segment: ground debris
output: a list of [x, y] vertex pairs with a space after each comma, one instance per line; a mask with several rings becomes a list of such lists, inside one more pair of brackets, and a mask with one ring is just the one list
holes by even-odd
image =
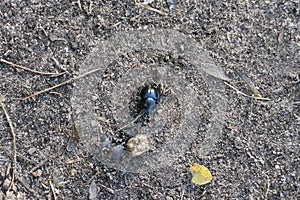
[[[0, 34], [0, 94], [6, 95], [6, 100], [0, 98], [5, 105], [16, 134], [16, 152], [17, 160], [14, 187], [10, 191], [0, 190], [0, 199], [88, 199], [90, 186], [92, 179], [98, 187], [97, 198], [102, 199], [267, 199], [299, 199], [298, 169], [299, 157], [299, 49], [299, 6], [297, 0], [285, 1], [197, 1], [162, 0], [90, 1], [79, 0], [69, 1], [15, 1], [1, 1]], [[177, 30], [183, 35], [188, 35], [205, 49], [214, 62], [226, 72], [231, 71], [235, 75], [221, 78], [226, 84], [231, 84], [225, 94], [226, 100], [224, 127], [216, 144], [207, 155], [203, 155], [201, 141], [210, 141], [202, 134], [215, 118], [206, 118], [210, 113], [206, 111], [207, 106], [201, 108], [205, 116], [198, 119], [202, 123], [194, 133], [197, 137], [188, 149], [166, 168], [140, 174], [120, 172], [96, 160], [84, 147], [89, 140], [78, 139], [75, 145], [67, 146], [67, 139], [72, 133], [72, 123], [70, 117], [74, 111], [70, 104], [71, 88], [76, 88], [77, 73], [82, 67], [82, 63], [94, 48], [99, 48], [98, 41], [105, 41], [124, 31], [148, 30], [155, 29]], [[1, 168], [0, 187], [6, 179], [6, 189], [12, 178], [13, 145], [11, 131], [3, 111], [0, 106], [0, 166], [10, 166], [8, 170]], [[196, 159], [208, 164], [215, 181], [204, 187], [196, 187], [191, 184], [187, 168], [188, 163]], [[116, 66], [139, 66], [142, 59], [130, 58], [125, 61], [119, 58], [134, 53], [142, 55], [142, 52], [113, 52], [114, 46], [110, 45], [104, 50], [110, 53], [110, 64], [116, 62]], [[262, 96], [272, 101], [261, 100], [251, 92], [245, 82], [233, 72], [237, 68], [248, 76]], [[55, 188], [52, 178], [52, 172], [55, 167], [63, 170], [65, 185]], [[40, 72], [64, 74], [60, 76], [42, 74], [13, 66], [14, 63]], [[199, 89], [200, 101], [209, 97], [205, 88], [195, 84]], [[40, 169], [43, 173], [38, 177], [33, 177], [31, 173]], [[100, 89], [109, 85], [98, 82], [94, 86]], [[170, 59], [177, 60], [186, 56], [180, 53]], [[94, 79], [98, 73], [88, 74], [87, 80]], [[117, 91], [119, 85], [114, 85], [106, 91]], [[45, 159], [56, 153], [60, 148], [64, 153]], [[31, 148], [37, 148], [31, 156], [27, 151]], [[180, 133], [183, 137], [191, 133], [186, 130]], [[180, 110], [183, 117], [190, 109]], [[157, 130], [150, 126], [146, 134]], [[97, 109], [104, 103], [100, 102], [93, 106]], [[194, 58], [204, 55], [196, 51]], [[151, 64], [159, 64], [156, 59], [152, 59]], [[101, 112], [97, 116], [106, 117], [106, 113]], [[100, 68], [101, 63], [91, 63]], [[34, 98], [22, 99], [32, 94]], [[46, 148], [48, 153], [38, 153]], [[186, 64], [177, 63], [178, 68]], [[118, 133], [122, 136], [126, 128]], [[117, 74], [113, 76], [122, 76], [126, 73]], [[223, 106], [218, 104], [211, 104], [216, 107]], [[189, 58], [185, 61], [192, 65]], [[143, 1], [151, 4], [142, 5]], [[204, 75], [209, 74], [209, 67]], [[78, 170], [74, 175], [72, 169]], [[105, 122], [97, 121], [105, 126]], [[242, 122], [247, 120], [247, 126]], [[123, 146], [129, 140], [124, 140]], [[177, 40], [179, 47], [181, 40]]]
[[97, 199], [97, 195], [98, 189], [96, 184], [94, 180], [90, 183], [89, 192], [89, 200], [95, 200]]
[[262, 97], [261, 93], [258, 91], [255, 85], [251, 80], [245, 73], [240, 70], [236, 69], [235, 71], [238, 76], [246, 83], [247, 88], [250, 92], [254, 94], [255, 97]]

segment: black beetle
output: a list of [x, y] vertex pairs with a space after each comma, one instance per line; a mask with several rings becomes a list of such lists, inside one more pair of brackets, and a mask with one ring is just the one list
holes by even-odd
[[160, 85], [156, 86], [150, 86], [146, 87], [142, 93], [143, 96], [142, 97], [145, 103], [146, 109], [145, 108], [145, 112], [148, 116], [150, 114], [152, 109], [160, 98], [161, 96]]

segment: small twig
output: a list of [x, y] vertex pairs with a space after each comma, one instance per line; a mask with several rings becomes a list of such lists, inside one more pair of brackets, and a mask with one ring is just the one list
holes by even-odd
[[139, 115], [131, 122], [125, 125], [117, 130], [115, 131], [118, 132], [124, 129], [135, 122], [136, 121], [142, 116], [144, 115], [145, 111], [144, 111]]
[[53, 195], [54, 200], [58, 199], [57, 198], [54, 186], [53, 185], [51, 180], [49, 180], [49, 184]]
[[23, 160], [24, 161], [25, 161], [32, 164], [36, 164], [36, 162], [19, 153], [17, 151], [17, 157]]
[[54, 92], [49, 92], [49, 94], [53, 94], [57, 95], [61, 97], [63, 97], [63, 95], [61, 93], [57, 92], [52, 91]]
[[101, 70], [101, 68], [97, 68], [99, 69], [96, 69], [89, 71], [88, 72], [83, 74], [76, 77], [74, 77], [66, 81], [59, 84], [55, 85], [51, 87], [37, 92], [24, 98], [23, 100], [25, 100], [38, 95], [43, 93], [48, 92], [54, 89], [67, 84], [75, 80], [79, 79], [96, 72]]
[[30, 174], [31, 173], [46, 163], [47, 161], [52, 159], [60, 155], [62, 153], [60, 151], [56, 153], [51, 155], [39, 163], [34, 167], [30, 170]]
[[266, 199], [268, 199], [268, 195], [270, 186], [269, 180], [267, 180], [266, 191], [264, 197], [264, 199], [268, 200]]
[[0, 94], [0, 103], [5, 116], [7, 121], [9, 125], [12, 136], [12, 143], [13, 141], [12, 150], [13, 151], [12, 153], [13, 157], [12, 162], [12, 177], [11, 182], [9, 186], [8, 191], [11, 189], [14, 183], [15, 174], [16, 158], [16, 137], [13, 125], [8, 113], [3, 102], [5, 101], [5, 97]]
[[98, 183], [99, 185], [107, 190], [109, 190], [107, 191], [113, 194], [115, 194], [114, 190], [100, 183]]
[[228, 86], [237, 92], [237, 94], [240, 94], [247, 97], [259, 100], [264, 100], [268, 101], [272, 99], [261, 97], [251, 96], [244, 93], [240, 91], [236, 88], [228, 83], [224, 81], [224, 84]]
[[141, 182], [141, 184], [151, 189], [154, 189], [154, 187], [146, 183]]
[[80, 10], [82, 11], [82, 8], [80, 0], [77, 0], [77, 3]]
[[211, 159], [222, 158], [225, 156], [221, 154], [215, 154], [217, 155], [207, 156], [201, 156], [201, 159]]
[[97, 117], [97, 119], [107, 124], [111, 123], [110, 122], [110, 121], [102, 117]]
[[65, 163], [66, 165], [73, 164], [77, 162], [80, 162], [84, 159], [80, 158], [76, 158], [78, 159], [69, 160], [65, 161]]
[[148, 5], [143, 4], [141, 3], [137, 3], [136, 1], [135, 5], [144, 9], [146, 9], [150, 11], [152, 11], [158, 13], [162, 15], [166, 15], [168, 14], [164, 12], [154, 8]]
[[183, 200], [184, 195], [185, 191], [186, 190], [183, 190], [181, 196], [181, 198], [179, 199]]
[[52, 57], [51, 58], [57, 67], [59, 67], [61, 70], [66, 71], [66, 69], [61, 65], [60, 64], [56, 58]]
[[123, 21], [120, 21], [116, 23], [111, 26], [111, 27], [115, 27], [123, 23], [121, 22]]
[[92, 0], [89, 5], [89, 10], [88, 14], [90, 15], [92, 12], [92, 2], [93, 4]]
[[59, 84], [53, 86], [44, 90], [42, 90], [26, 97], [22, 100], [25, 100], [38, 95], [52, 90], [59, 87], [67, 84], [74, 80], [73, 78], [72, 78], [68, 80]]
[[59, 76], [64, 74], [64, 71], [63, 73], [49, 72], [44, 72], [38, 71], [24, 67], [20, 65], [15, 64], [9, 61], [2, 59], [0, 59], [0, 62], [2, 62], [11, 66], [14, 67], [27, 71], [38, 74], [45, 75], [55, 76]]

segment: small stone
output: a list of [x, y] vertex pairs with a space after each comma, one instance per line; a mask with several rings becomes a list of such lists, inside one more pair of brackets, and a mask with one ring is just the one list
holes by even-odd
[[42, 170], [38, 169], [38, 170], [31, 172], [32, 176], [36, 177], [40, 177], [42, 174]]
[[89, 190], [89, 199], [91, 200], [95, 200], [97, 197], [97, 189], [98, 191], [97, 186], [94, 180], [93, 180], [90, 185]]
[[15, 200], [16, 198], [16, 196], [15, 196], [13, 191], [7, 191], [6, 193], [5, 200]]
[[7, 179], [5, 179], [2, 185], [3, 190], [6, 191], [7, 191], [10, 185], [11, 180]]
[[92, 98], [93, 101], [95, 101], [99, 99], [99, 96], [93, 95]]
[[75, 176], [77, 172], [77, 170], [75, 169], [71, 169], [70, 174], [71, 176]]
[[53, 172], [53, 184], [58, 187], [60, 187], [64, 186], [65, 183], [64, 180], [63, 170], [58, 168], [55, 168]]
[[75, 144], [73, 139], [71, 138], [70, 137], [67, 143], [66, 150], [69, 152], [73, 151], [75, 147]]
[[22, 192], [18, 192], [17, 195], [16, 199], [25, 199], [25, 194]]
[[128, 17], [131, 15], [131, 10], [130, 9], [126, 9], [125, 12], [125, 16]]
[[155, 1], [153, 0], [144, 0], [143, 4], [149, 4]]
[[5, 195], [4, 194], [0, 189], [0, 200], [4, 200]]
[[5, 100], [5, 96], [1, 94], [0, 95], [0, 103], [4, 102]]
[[30, 148], [27, 152], [28, 154], [32, 155], [37, 149], [34, 147]]
[[143, 134], [139, 134], [134, 137], [130, 139], [129, 140], [126, 145], [127, 145], [127, 150], [132, 153], [130, 154], [135, 157], [141, 155], [150, 150], [151, 145], [150, 144], [150, 139], [147, 135]]

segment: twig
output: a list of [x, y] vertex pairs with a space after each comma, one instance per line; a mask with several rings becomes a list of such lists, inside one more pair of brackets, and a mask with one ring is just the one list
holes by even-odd
[[109, 190], [107, 191], [113, 194], [115, 194], [114, 190], [100, 183], [98, 183], [99, 185], [107, 190]]
[[25, 161], [32, 164], [36, 164], [36, 162], [19, 153], [17, 151], [17, 157], [23, 160], [24, 161]]
[[102, 117], [97, 117], [97, 119], [107, 124], [111, 123], [110, 122], [110, 121]]
[[61, 65], [60, 64], [56, 58], [52, 57], [51, 58], [57, 67], [59, 67], [61, 70], [66, 71], [66, 69]]
[[80, 162], [84, 159], [80, 158], [76, 158], [78, 159], [69, 160], [65, 161], [65, 163], [66, 165], [73, 164], [77, 162]]
[[139, 115], [131, 122], [125, 125], [117, 130], [115, 131], [118, 132], [124, 129], [135, 122], [137, 120], [146, 112], [144, 111]]
[[215, 154], [217, 155], [207, 156], [201, 156], [201, 159], [213, 159], [220, 158], [224, 158], [224, 155], [220, 154]]
[[93, 1], [90, 1], [88, 14], [90, 15], [92, 12], [92, 5]]
[[300, 104], [300, 101], [295, 101], [297, 102], [292, 102], [293, 105]]
[[270, 186], [269, 180], [267, 180], [266, 191], [264, 197], [264, 199], [268, 200], [266, 199], [268, 199], [268, 195]]
[[62, 153], [60, 151], [56, 153], [51, 155], [39, 163], [34, 167], [30, 170], [30, 174], [31, 173], [46, 163], [47, 161], [52, 159], [56, 157]]
[[49, 184], [53, 195], [54, 200], [58, 199], [57, 198], [55, 191], [55, 189], [53, 185], [51, 180], [49, 180]]
[[76, 77], [74, 77], [66, 81], [59, 84], [55, 85], [51, 87], [37, 92], [24, 98], [23, 100], [25, 100], [38, 95], [52, 90], [59, 87], [67, 84], [75, 80], [79, 79], [96, 72], [101, 70], [101, 68], [97, 68], [99, 69], [96, 69], [89, 71], [88, 72], [83, 74]]
[[82, 11], [82, 8], [80, 0], [77, 0], [77, 3], [80, 10]]
[[154, 187], [146, 183], [141, 182], [141, 184], [149, 188], [154, 189]]
[[135, 2], [135, 5], [144, 9], [145, 9], [158, 13], [162, 15], [166, 15], [168, 14], [164, 12], [154, 8], [148, 5], [147, 5], [140, 3]]
[[118, 22], [111, 26], [111, 27], [115, 27], [123, 23], [121, 22], [123, 21], [120, 21]]
[[63, 73], [49, 72], [44, 72], [38, 71], [24, 67], [20, 65], [15, 64], [9, 61], [2, 59], [0, 59], [0, 62], [2, 62], [11, 66], [14, 67], [25, 70], [26, 71], [27, 71], [38, 74], [45, 75], [55, 76], [59, 76], [64, 74], [64, 71]]
[[259, 100], [264, 100], [268, 101], [272, 99], [261, 97], [251, 96], [244, 93], [240, 91], [236, 88], [228, 83], [224, 81], [224, 84], [228, 86], [237, 92], [237, 94], [240, 94], [247, 97]]
[[14, 183], [15, 174], [16, 158], [16, 136], [14, 130], [14, 128], [12, 122], [10, 118], [3, 102], [5, 101], [5, 97], [0, 94], [0, 103], [5, 116], [7, 121], [9, 125], [12, 136], [12, 143], [13, 141], [12, 150], [13, 151], [12, 153], [13, 157], [12, 162], [12, 177], [11, 182], [9, 186], [8, 191], [11, 189]]
[[42, 90], [26, 97], [23, 99], [25, 100], [38, 95], [52, 90], [59, 87], [67, 84], [74, 80], [72, 77], [71, 79], [70, 79], [66, 81], [51, 87], [44, 90]]
[[181, 196], [181, 198], [179, 199], [183, 200], [184, 195], [185, 191], [186, 190], [183, 190]]

